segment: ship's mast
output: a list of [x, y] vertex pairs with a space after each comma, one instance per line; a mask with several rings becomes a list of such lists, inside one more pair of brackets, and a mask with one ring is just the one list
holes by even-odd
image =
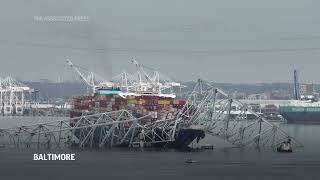
[[298, 73], [298, 71], [296, 70], [294, 70], [294, 96], [295, 100], [299, 100], [300, 97], [299, 88]]

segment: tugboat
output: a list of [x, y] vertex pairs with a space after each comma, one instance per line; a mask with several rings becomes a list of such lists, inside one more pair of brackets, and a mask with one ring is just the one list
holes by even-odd
[[281, 143], [277, 148], [277, 152], [288, 153], [294, 152], [292, 150], [291, 143], [291, 139], [289, 138], [288, 140]]

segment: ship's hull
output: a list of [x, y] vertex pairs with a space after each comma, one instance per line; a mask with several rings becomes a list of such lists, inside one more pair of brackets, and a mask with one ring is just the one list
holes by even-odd
[[280, 114], [286, 119], [288, 123], [320, 123], [320, 107], [301, 107], [287, 106], [283, 106], [285, 107], [280, 107]]
[[[187, 150], [189, 149], [189, 145], [195, 140], [198, 142], [205, 137], [205, 134], [203, 130], [195, 129], [180, 129], [176, 136], [174, 141], [170, 142], [166, 142], [152, 143], [150, 141], [151, 147], [156, 148], [168, 148], [180, 150]], [[101, 128], [97, 127], [94, 132], [93, 141], [93, 146], [99, 146], [99, 141], [101, 138]], [[85, 136], [90, 132], [91, 128], [87, 128], [86, 130], [76, 130], [72, 133], [78, 138], [80, 138], [80, 134], [85, 137]], [[128, 147], [130, 142], [126, 141], [121, 144], [113, 144], [113, 146], [124, 147]], [[87, 147], [91, 144], [88, 142]], [[110, 146], [111, 142], [109, 142]]]
[[283, 113], [279, 113], [287, 120], [288, 123], [320, 123], [320, 112], [307, 112], [309, 113], [303, 112], [281, 112]]
[[[133, 116], [137, 118], [145, 116], [149, 116], [149, 118], [139, 122], [143, 125], [161, 120], [174, 118], [177, 113], [183, 108], [187, 101], [186, 100], [176, 99], [170, 96], [158, 95], [128, 95], [124, 97], [120, 96], [118, 91], [114, 92], [114, 90], [100, 90], [99, 92], [89, 96], [80, 96], [74, 98], [74, 107], [70, 112], [70, 117], [73, 118], [79, 117], [84, 114], [109, 112], [124, 109], [128, 110]], [[198, 140], [204, 138], [204, 130], [188, 128], [189, 129], [179, 129], [179, 130], [175, 137], [175, 141], [162, 141], [169, 138], [161, 137], [161, 129], [156, 137], [154, 137], [153, 142], [144, 142], [154, 147], [161, 148], [165, 147], [184, 150], [188, 148], [189, 144], [196, 139]], [[90, 146], [98, 146], [101, 139], [101, 128], [97, 127], [94, 131], [94, 135], [90, 141]], [[79, 139], [83, 139], [90, 132], [91, 128], [87, 128], [84, 130], [76, 130], [72, 133]], [[115, 146], [121, 146], [128, 147], [132, 139], [127, 139], [125, 140], [121, 140], [121, 144], [116, 140], [113, 142], [107, 142], [106, 145]], [[134, 141], [138, 141], [139, 132], [135, 132]], [[151, 133], [148, 137], [153, 137]], [[74, 121], [69, 123], [73, 125]], [[117, 114], [114, 115], [115, 120]]]
[[188, 149], [190, 144], [195, 140], [196, 140], [197, 144], [201, 138], [202, 140], [205, 136], [205, 134], [203, 130], [195, 129], [180, 129], [179, 132], [176, 137], [174, 142], [172, 142], [169, 146], [169, 148], [179, 149], [180, 150], [184, 150]]

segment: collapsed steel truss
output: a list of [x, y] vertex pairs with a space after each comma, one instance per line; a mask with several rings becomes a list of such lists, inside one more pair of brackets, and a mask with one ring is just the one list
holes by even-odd
[[[137, 118], [132, 115], [128, 110], [120, 110], [111, 112], [95, 114], [62, 120], [39, 124], [7, 129], [0, 129], [0, 147], [7, 148], [16, 148], [21, 149], [25, 148], [48, 149], [52, 149], [66, 147], [76, 147], [80, 148], [89, 147], [102, 147], [125, 146], [131, 147], [137, 144], [142, 145], [146, 144], [147, 145], [155, 143], [167, 143], [173, 141], [176, 128], [174, 127], [178, 124], [173, 123], [172, 119], [165, 120], [148, 123], [148, 116]], [[142, 124], [149, 123], [146, 125]]]
[[183, 109], [177, 116], [189, 125], [197, 125], [202, 127], [206, 133], [223, 139], [236, 146], [240, 147], [252, 145], [258, 147], [270, 146], [273, 147], [277, 146], [284, 141], [291, 140], [291, 144], [297, 147], [303, 146], [301, 143], [286, 133], [275, 124], [269, 121], [251, 109], [245, 104], [235, 99], [230, 98], [226, 93], [210, 84], [199, 79], [194, 89], [190, 95], [188, 100], [189, 104], [186, 104]]
[[7, 129], [0, 129], [0, 147], [9, 148], [35, 148], [39, 149], [48, 148], [52, 149], [56, 148], [60, 148], [64, 146], [81, 148], [88, 147], [92, 148], [111, 147], [118, 146], [133, 147], [137, 145], [144, 146], [160, 143], [164, 146], [174, 141], [177, 134], [181, 128], [200, 129], [206, 133], [223, 139], [238, 147], [249, 146], [262, 147], [269, 146], [274, 147], [286, 140], [291, 139], [292, 146], [302, 146], [302, 144], [287, 134], [275, 124], [270, 122], [258, 114], [253, 111], [246, 105], [235, 99], [231, 98], [221, 90], [201, 80], [200, 79], [190, 95], [187, 102], [174, 118], [151, 122], [149, 115], [137, 118], [132, 115], [128, 110], [122, 110], [96, 114], [33, 125], [23, 126]]

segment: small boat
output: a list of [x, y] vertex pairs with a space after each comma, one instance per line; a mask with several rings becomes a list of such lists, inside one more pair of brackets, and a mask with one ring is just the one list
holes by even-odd
[[191, 159], [187, 159], [186, 163], [197, 163], [199, 162]]
[[278, 147], [277, 150], [277, 152], [289, 153], [293, 152], [291, 148], [289, 149], [284, 149], [280, 147]]
[[289, 138], [288, 141], [285, 141], [280, 144], [277, 148], [277, 152], [289, 153], [294, 151], [292, 151], [291, 142], [290, 144], [291, 140]]
[[201, 149], [204, 150], [213, 150], [214, 148], [214, 146], [209, 144], [208, 144], [201, 146]]

